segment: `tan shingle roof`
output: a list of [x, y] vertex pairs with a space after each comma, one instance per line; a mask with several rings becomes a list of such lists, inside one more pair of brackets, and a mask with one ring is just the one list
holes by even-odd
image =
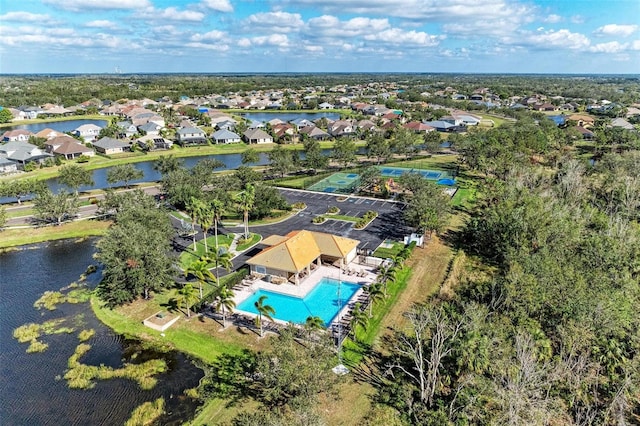
[[251, 265], [259, 265], [278, 270], [290, 272], [300, 272], [321, 255], [325, 255], [342, 259], [358, 245], [359, 241], [324, 233], [303, 230], [290, 232], [286, 237], [276, 236], [269, 237], [262, 242], [266, 244], [274, 244], [246, 262]]

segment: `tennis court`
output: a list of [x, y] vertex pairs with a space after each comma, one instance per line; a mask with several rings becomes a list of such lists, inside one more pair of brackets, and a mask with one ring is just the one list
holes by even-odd
[[359, 183], [359, 175], [354, 173], [335, 173], [307, 188], [308, 190], [331, 193], [352, 193]]
[[425, 179], [437, 181], [437, 183], [448, 185], [452, 185], [455, 184], [455, 180], [448, 173], [443, 171], [439, 171], [422, 169], [415, 169], [395, 167], [381, 166], [380, 169], [382, 177], [399, 177], [406, 173], [414, 173], [422, 175]]

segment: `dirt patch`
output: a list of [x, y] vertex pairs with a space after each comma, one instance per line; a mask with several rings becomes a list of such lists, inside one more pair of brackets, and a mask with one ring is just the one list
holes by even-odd
[[451, 247], [442, 242], [441, 238], [433, 237], [430, 242], [426, 243], [424, 248], [416, 247], [406, 264], [412, 271], [407, 287], [400, 296], [397, 302], [383, 320], [381, 328], [383, 334], [388, 332], [391, 327], [400, 328], [405, 322], [404, 313], [409, 310], [414, 303], [423, 302], [439, 291], [440, 285], [444, 281], [449, 263], [454, 253]]

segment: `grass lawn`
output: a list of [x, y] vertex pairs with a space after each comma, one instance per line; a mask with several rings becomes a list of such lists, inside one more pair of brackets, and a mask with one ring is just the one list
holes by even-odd
[[[192, 243], [186, 251], [182, 252], [179, 257], [179, 261], [181, 269], [186, 269], [192, 262], [198, 259], [205, 254], [205, 248], [204, 239], [196, 242], [195, 247]], [[227, 248], [228, 249], [232, 242], [234, 237], [229, 235], [218, 235], [218, 246]], [[214, 236], [206, 239], [209, 252], [215, 251], [216, 237]]]
[[51, 226], [35, 228], [11, 228], [0, 232], [0, 249], [53, 240], [73, 238], [80, 238], [103, 235], [112, 222], [105, 221], [81, 220], [68, 223], [58, 226]]
[[374, 251], [373, 256], [378, 257], [382, 259], [393, 258], [404, 249], [405, 245], [401, 242], [394, 241], [392, 244], [392, 247], [386, 248], [388, 247], [379, 247]]
[[250, 238], [244, 241], [236, 246], [236, 251], [241, 252], [246, 250], [259, 242], [262, 238], [261, 234], [251, 233]]
[[458, 155], [448, 154], [446, 155], [438, 155], [408, 160], [396, 161], [387, 163], [388, 166], [396, 167], [420, 169], [431, 170], [443, 170], [452, 171], [457, 169], [458, 163]]

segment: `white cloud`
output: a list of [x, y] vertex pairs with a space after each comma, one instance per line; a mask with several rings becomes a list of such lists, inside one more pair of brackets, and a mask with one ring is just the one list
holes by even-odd
[[90, 21], [85, 24], [86, 27], [95, 28], [99, 28], [114, 29], [119, 28], [117, 24], [111, 21], [107, 20], [92, 20], [94, 21]]
[[340, 21], [336, 16], [324, 15], [319, 17], [309, 19], [306, 31], [307, 35], [318, 38], [329, 37], [357, 37], [389, 29], [390, 25], [387, 19], [375, 19], [360, 17], [353, 18], [347, 21]]
[[631, 35], [638, 30], [638, 25], [628, 25], [612, 24], [608, 24], [598, 28], [594, 32], [595, 35], [604, 36], [616, 36], [627, 37]]
[[432, 47], [439, 44], [439, 37], [430, 35], [424, 32], [410, 31], [405, 31], [395, 28], [379, 32], [374, 33], [364, 36], [364, 39], [370, 41], [379, 41], [388, 44], [396, 45]]
[[231, 12], [234, 10], [229, 0], [203, 0], [202, 5], [208, 9], [209, 9], [221, 12]]
[[10, 46], [28, 45], [31, 47], [36, 46], [49, 51], [60, 51], [66, 48], [115, 48], [132, 47], [131, 43], [126, 43], [120, 38], [105, 34], [93, 34], [89, 36], [82, 35], [71, 28], [51, 28], [29, 27], [20, 27], [18, 35], [7, 35], [3, 36], [3, 43]]
[[165, 9], [156, 9], [152, 7], [149, 7], [138, 12], [135, 16], [145, 19], [155, 21], [159, 20], [166, 21], [200, 22], [204, 20], [205, 14], [199, 11], [185, 10], [180, 11], [175, 7], [169, 7]]
[[562, 17], [556, 14], [549, 14], [544, 20], [544, 22], [549, 23], [558, 23], [562, 21], [563, 19]]
[[421, 21], [438, 20], [446, 22], [457, 22], [461, 20], [475, 21], [490, 20], [507, 17], [525, 22], [531, 19], [535, 8], [526, 4], [507, 0], [486, 0], [482, 1], [470, 0], [450, 0], [446, 1], [436, 0], [327, 0], [320, 2], [313, 0], [288, 0], [286, 4], [317, 7], [327, 12], [341, 14], [348, 13], [397, 17], [412, 20]]
[[283, 12], [268, 12], [264, 13], [259, 13], [249, 16], [244, 23], [249, 31], [264, 31], [286, 33], [298, 30], [304, 26], [304, 23], [300, 14]]
[[51, 19], [49, 15], [43, 14], [36, 14], [28, 12], [22, 11], [18, 11], [14, 12], [9, 12], [3, 15], [0, 15], [0, 21], [25, 22], [35, 22], [48, 21]]
[[622, 52], [627, 49], [628, 44], [622, 44], [617, 41], [612, 42], [595, 44], [589, 48], [589, 51], [596, 53], [605, 53], [609, 54]]
[[259, 46], [273, 46], [283, 48], [289, 46], [289, 40], [287, 36], [282, 34], [271, 34], [273, 35], [265, 36], [253, 37], [251, 40], [252, 45]]
[[111, 9], [134, 9], [145, 8], [151, 6], [150, 0], [42, 0], [44, 4], [48, 4], [55, 7], [63, 9], [77, 12], [81, 11], [86, 12], [96, 9], [108, 10]]
[[570, 17], [570, 22], [574, 24], [582, 24], [585, 22], [585, 18], [581, 15], [574, 15]]
[[217, 30], [213, 30], [203, 34], [196, 34], [192, 35], [190, 39], [195, 42], [208, 41], [219, 41], [228, 38], [227, 33]]
[[631, 49], [629, 50], [640, 51], [640, 40], [636, 40], [632, 42], [631, 41], [629, 48]]
[[557, 31], [551, 30], [532, 34], [525, 39], [531, 44], [541, 48], [563, 48], [575, 50], [586, 49], [590, 44], [590, 40], [582, 34], [578, 33], [574, 33], [566, 29], [562, 29]]

